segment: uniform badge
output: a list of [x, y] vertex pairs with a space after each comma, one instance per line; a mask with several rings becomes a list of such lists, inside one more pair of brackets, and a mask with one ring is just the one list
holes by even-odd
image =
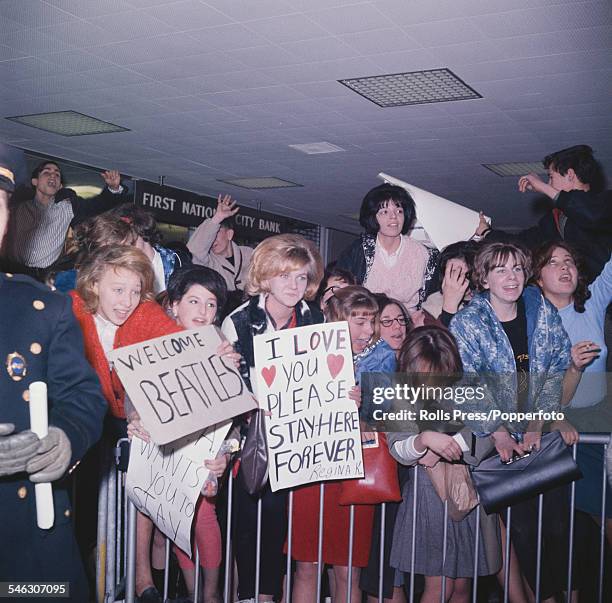
[[16, 352], [8, 354], [6, 362], [7, 371], [10, 377], [15, 381], [19, 381], [26, 376], [27, 370], [26, 361], [24, 357], [20, 354]]

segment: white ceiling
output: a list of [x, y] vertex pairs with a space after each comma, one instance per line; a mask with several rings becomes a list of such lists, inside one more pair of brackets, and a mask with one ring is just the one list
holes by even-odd
[[[73, 109], [129, 128], [130, 132], [66, 138], [0, 119], [0, 138], [17, 146], [100, 167], [113, 167], [133, 176], [153, 180], [164, 174], [167, 184], [214, 196], [225, 190], [247, 205], [261, 200], [263, 209], [352, 231], [359, 228], [348, 216], [356, 213], [365, 191], [379, 183], [375, 176], [380, 170], [490, 215], [499, 227], [527, 227], [536, 218], [529, 197], [517, 193], [515, 178], [502, 178], [481, 167], [481, 163], [538, 161], [549, 152], [578, 143], [589, 143], [612, 175], [611, 83], [612, 3], [608, 0], [275, 0], [0, 0], [0, 116]], [[437, 68], [448, 67], [482, 95], [482, 99], [382, 109], [338, 83], [337, 79]], [[300, 188], [250, 192], [221, 183], [218, 179], [272, 175], [301, 184]], [[287, 145], [325, 141], [343, 147], [345, 152], [307, 156]]]

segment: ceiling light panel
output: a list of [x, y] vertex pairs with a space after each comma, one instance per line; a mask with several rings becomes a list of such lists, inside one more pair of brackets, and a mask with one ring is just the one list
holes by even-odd
[[519, 177], [529, 173], [546, 174], [548, 173], [541, 162], [508, 162], [510, 163], [486, 164], [481, 164], [486, 168], [498, 175], [502, 177]]
[[339, 82], [381, 107], [389, 107], [442, 102], [482, 98], [482, 96], [459, 78], [450, 70], [446, 68], [430, 70], [339, 80]]
[[49, 132], [65, 136], [78, 136], [128, 131], [129, 129], [107, 122], [92, 117], [75, 111], [70, 110], [56, 112], [24, 115], [20, 116], [8, 117], [6, 119], [25, 125]]
[[302, 185], [274, 177], [254, 177], [250, 178], [222, 179], [217, 181], [222, 182], [239, 187], [253, 190], [256, 189], [269, 189], [280, 188], [301, 187]]
[[329, 153], [340, 152], [345, 151], [345, 149], [327, 142], [314, 142], [316, 143], [295, 144], [289, 145], [289, 147], [309, 155], [318, 154], [324, 154]]

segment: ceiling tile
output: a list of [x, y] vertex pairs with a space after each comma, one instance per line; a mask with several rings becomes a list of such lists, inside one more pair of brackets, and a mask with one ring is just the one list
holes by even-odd
[[[28, 29], [22, 30], [7, 31], [2, 33], [2, 44], [25, 53], [29, 56], [43, 56], [48, 53], [57, 52], [71, 49], [71, 46], [65, 41], [55, 36], [51, 31], [50, 36], [39, 30]], [[60, 24], [60, 28], [65, 27]]]
[[184, 0], [180, 2], [156, 7], [149, 9], [148, 13], [180, 31], [186, 31], [206, 27], [211, 27], [230, 23], [232, 20], [214, 8], [196, 0]]
[[95, 56], [87, 52], [80, 50], [71, 50], [58, 53], [53, 53], [47, 54], [40, 58], [47, 63], [59, 67], [64, 71], [75, 72], [89, 71], [95, 69], [100, 69], [112, 66], [109, 62]]
[[4, 18], [0, 16], [0, 33], [4, 34], [7, 33], [14, 32], [26, 29], [26, 26], [11, 20]]
[[182, 33], [174, 33], [166, 35], [138, 39], [87, 49], [90, 53], [119, 65], [129, 65], [163, 59], [169, 59], [192, 55], [201, 53], [203, 49], [199, 43]]
[[600, 2], [577, 2], [509, 12], [502, 12], [497, 14], [476, 16], [472, 17], [472, 22], [476, 25], [490, 38], [502, 38], [549, 32], [559, 32], [582, 28], [599, 26], [603, 23], [610, 23], [612, 16], [612, 4], [605, 0]]
[[222, 73], [228, 70], [232, 71], [244, 69], [245, 65], [225, 53], [217, 52], [203, 55], [196, 55], [174, 59], [160, 60], [134, 65], [130, 67], [132, 71], [160, 81], [199, 76], [216, 73]]
[[174, 32], [177, 29], [171, 26], [157, 18], [142, 11], [132, 11], [119, 15], [108, 15], [90, 19], [90, 23], [104, 30], [105, 34], [105, 44], [114, 42], [131, 41], [140, 38], [151, 38], [157, 35], [162, 35]]
[[447, 65], [441, 65], [430, 50], [418, 50], [384, 53], [370, 56], [371, 60], [379, 68], [365, 75], [377, 75], [407, 72], [445, 67]]
[[549, 75], [557, 73], [568, 73], [602, 69], [612, 66], [612, 58], [610, 52], [606, 50], [596, 50], [576, 53], [571, 53], [540, 57], [533, 57], [525, 59], [498, 61], [489, 63], [481, 63], [474, 65], [462, 65], [461, 70], [461, 77], [467, 82], [477, 87], [477, 83], [483, 81], [510, 79], [542, 75]]
[[258, 69], [288, 65], [293, 65], [300, 62], [296, 56], [277, 46], [271, 45], [267, 45], [245, 49], [230, 50], [227, 54], [249, 67]]
[[268, 40], [274, 43], [284, 43], [328, 36], [328, 34], [325, 30], [302, 14], [295, 14], [293, 15], [285, 15], [249, 22], [247, 27]]
[[[297, 67], [292, 66], [274, 67], [264, 71], [276, 78], [281, 82], [291, 84], [295, 84], [307, 82], [325, 82], [329, 80], [335, 80], [354, 77], [363, 77], [379, 73], [379, 69], [374, 62], [366, 58], [351, 58], [347, 59], [341, 59], [316, 63], [306, 63], [302, 64]], [[338, 86], [344, 87], [340, 83]]]
[[302, 62], [328, 61], [333, 60], [357, 57], [359, 53], [337, 37], [326, 37], [311, 40], [307, 40], [283, 44], [282, 47], [297, 57]]
[[237, 23], [188, 31], [188, 36], [201, 44], [201, 52], [222, 50], [224, 51], [264, 45], [268, 42], [265, 38], [246, 27]]
[[277, 102], [285, 100], [289, 101], [302, 98], [302, 94], [287, 86], [272, 86], [270, 87], [247, 90], [240, 94], [229, 92], [214, 94], [208, 94], [202, 95], [206, 100], [217, 106], [237, 107], [241, 105], [258, 104], [269, 102]]
[[5, 61], [28, 56], [28, 54], [13, 48], [0, 44], [0, 61]]
[[205, 0], [206, 4], [214, 7], [218, 10], [229, 16], [234, 20], [240, 22], [246, 22], [259, 19], [289, 14], [296, 12], [295, 8], [287, 2], [283, 0]]
[[421, 47], [417, 41], [398, 28], [394, 27], [390, 28], [342, 35], [341, 38], [362, 54], [369, 55], [390, 52], [413, 50]]
[[[107, 31], [99, 27], [85, 21], [79, 21], [78, 24], [70, 23], [61, 24], [42, 28], [36, 32], [34, 36], [36, 47], [41, 46], [38, 41], [41, 34], [52, 40], [58, 44], [62, 44], [64, 47], [46, 50], [50, 52], [64, 50], [71, 46], [77, 48], [83, 48], [101, 45], [109, 43], [113, 41]], [[30, 31], [27, 33], [35, 33]]]
[[85, 19], [110, 14], [115, 14], [127, 11], [133, 8], [126, 0], [98, 0], [88, 2], [81, 0], [45, 0], [46, 3], [52, 5], [76, 16]]
[[480, 29], [469, 20], [465, 18], [439, 21], [404, 27], [405, 32], [425, 47], [428, 47], [433, 45], [438, 46], [449, 44], [456, 44], [485, 39], [486, 37]]
[[33, 28], [73, 21], [77, 20], [75, 16], [58, 9], [40, 0], [3, 0], [0, 4], [0, 16], [28, 27]]
[[177, 89], [187, 94], [201, 94], [217, 92], [239, 91], [254, 88], [258, 88], [270, 86], [277, 84], [276, 80], [269, 76], [261, 72], [254, 70], [248, 70], [246, 71], [237, 71], [220, 74], [209, 74], [204, 77], [200, 76], [172, 80], [172, 85]]
[[391, 27], [393, 22], [376, 9], [374, 4], [368, 3], [350, 5], [309, 12], [309, 17], [331, 33], [336, 34], [345, 34]]
[[291, 86], [303, 94], [308, 97], [324, 99], [334, 97], [341, 97], [352, 96], [352, 92], [347, 88], [335, 80], [329, 81], [314, 81], [303, 83], [295, 83]]

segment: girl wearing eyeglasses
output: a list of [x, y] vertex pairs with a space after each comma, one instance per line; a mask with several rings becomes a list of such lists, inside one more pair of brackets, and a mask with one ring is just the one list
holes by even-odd
[[403, 343], [409, 331], [413, 328], [413, 324], [408, 314], [400, 302], [392, 298], [381, 295], [377, 296], [380, 310], [380, 336], [395, 352], [397, 358]]

